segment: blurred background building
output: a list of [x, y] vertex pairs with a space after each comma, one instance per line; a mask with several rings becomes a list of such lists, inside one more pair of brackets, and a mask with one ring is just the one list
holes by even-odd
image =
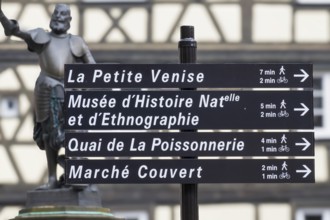
[[[198, 63], [298, 63], [305, 62], [314, 64], [314, 103], [316, 144], [315, 149], [316, 184], [223, 184], [199, 185], [199, 205], [200, 219], [217, 220], [330, 220], [329, 150], [330, 146], [330, 101], [330, 56], [330, 0], [61, 0], [3, 0], [3, 10], [9, 18], [17, 19], [24, 30], [40, 27], [47, 29], [54, 4], [58, 2], [71, 4], [73, 19], [71, 33], [81, 35], [87, 42], [95, 58], [98, 63], [178, 63], [177, 43], [179, 39], [179, 30], [181, 25], [193, 25], [198, 46]], [[36, 55], [28, 52], [25, 44], [14, 38], [8, 39], [1, 33], [0, 38], [0, 220], [12, 218], [25, 203], [25, 192], [45, 182], [47, 174], [45, 152], [39, 150], [32, 140], [33, 125], [32, 112], [32, 96], [35, 80], [39, 72]], [[101, 185], [104, 206], [112, 209], [113, 213], [131, 220], [180, 220], [180, 185], [171, 184], [165, 185], [133, 185]]]

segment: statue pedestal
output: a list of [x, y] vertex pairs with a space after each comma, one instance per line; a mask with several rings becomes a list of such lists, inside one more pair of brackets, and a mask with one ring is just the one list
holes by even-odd
[[97, 190], [93, 190], [89, 187], [79, 190], [71, 188], [64, 188], [48, 190], [39, 190], [29, 191], [27, 194], [26, 208], [19, 211], [19, 215], [11, 220], [67, 220], [73, 219], [75, 220], [86, 219], [94, 219], [121, 220], [115, 217], [110, 213], [110, 209], [102, 207], [100, 195]]
[[101, 200], [98, 190], [92, 190], [88, 187], [82, 190], [79, 190], [71, 188], [63, 188], [48, 190], [40, 190], [28, 191], [27, 194], [26, 207], [28, 208], [42, 206], [82, 206], [89, 207], [87, 206], [98, 207], [102, 207]]
[[42, 206], [40, 207], [28, 208], [20, 210], [19, 215], [11, 220], [74, 220], [82, 220], [91, 219], [96, 220], [100, 219], [105, 220], [121, 220], [116, 218], [111, 214], [109, 209], [97, 207], [91, 207], [69, 206]]

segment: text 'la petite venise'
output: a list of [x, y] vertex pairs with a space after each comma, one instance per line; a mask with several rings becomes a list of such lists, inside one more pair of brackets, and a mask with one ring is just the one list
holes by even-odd
[[[154, 83], [158, 82], [163, 83], [202, 83], [205, 78], [204, 73], [201, 72], [197, 73], [191, 72], [187, 72], [184, 68], [182, 71], [174, 72], [170, 73], [162, 71], [162, 69], [151, 69], [150, 71], [151, 77], [151, 81]], [[99, 83], [97, 82], [106, 83], [142, 83], [144, 77], [147, 73], [136, 72], [124, 70], [116, 71], [112, 73], [106, 72], [100, 69], [95, 69], [93, 73], [92, 83]], [[76, 75], [74, 74], [72, 68], [68, 74], [68, 83], [86, 83], [85, 77], [85, 73], [79, 73]]]

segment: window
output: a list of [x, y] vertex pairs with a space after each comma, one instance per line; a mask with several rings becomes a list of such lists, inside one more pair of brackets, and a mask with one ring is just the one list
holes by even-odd
[[330, 72], [324, 72], [322, 73], [313, 71], [315, 72], [314, 77], [314, 92], [313, 90], [314, 98], [314, 111], [315, 133], [315, 138], [319, 140], [324, 139], [329, 139], [330, 137], [330, 115], [326, 113], [330, 112], [330, 102], [326, 101], [330, 99], [330, 87], [326, 86], [330, 84]]
[[300, 208], [302, 209], [298, 209], [296, 213], [296, 216], [295, 220], [330, 220], [330, 209], [322, 208]]
[[330, 0], [297, 0], [295, 1], [299, 4], [314, 5], [321, 5], [330, 4]]
[[122, 218], [128, 220], [149, 220], [149, 217], [148, 212], [144, 211], [115, 211], [111, 213], [118, 218]]
[[322, 216], [320, 215], [306, 215], [305, 218], [307, 220], [322, 220]]
[[5, 118], [19, 117], [19, 106], [18, 97], [16, 96], [4, 96], [0, 97], [0, 117]]
[[83, 0], [83, 2], [90, 3], [137, 3], [146, 2], [149, 0]]
[[315, 127], [323, 127], [323, 100], [322, 91], [323, 93], [322, 78], [320, 77], [315, 77], [314, 80], [314, 123]]

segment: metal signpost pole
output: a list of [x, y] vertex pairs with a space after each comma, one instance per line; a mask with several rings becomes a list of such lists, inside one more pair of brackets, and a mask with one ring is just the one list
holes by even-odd
[[[198, 184], [181, 184], [181, 220], [199, 220], [198, 211]], [[180, 63], [196, 63], [196, 53], [197, 43], [194, 38], [194, 26], [181, 26], [180, 32], [181, 38], [178, 45], [179, 49], [180, 57]], [[183, 130], [183, 132], [191, 132], [191, 130]]]

